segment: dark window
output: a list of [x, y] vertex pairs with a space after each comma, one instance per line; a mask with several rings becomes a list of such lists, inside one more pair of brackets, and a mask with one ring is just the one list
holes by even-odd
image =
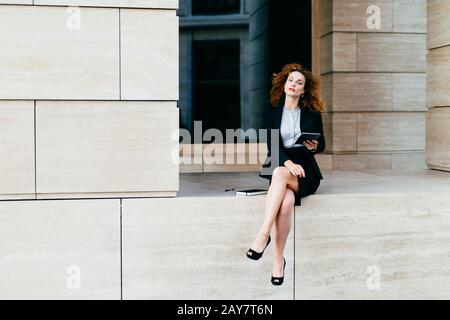
[[240, 0], [192, 0], [192, 15], [218, 15], [240, 13]]
[[240, 128], [240, 40], [215, 40], [213, 41], [193, 41], [193, 104], [194, 120], [202, 121], [203, 132], [210, 128], [214, 128], [218, 129], [223, 133], [225, 138], [225, 129], [236, 129]]

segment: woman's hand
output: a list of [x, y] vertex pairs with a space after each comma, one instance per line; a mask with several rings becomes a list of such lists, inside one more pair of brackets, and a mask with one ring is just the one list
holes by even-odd
[[284, 164], [286, 168], [290, 171], [292, 175], [296, 176], [305, 177], [305, 172], [302, 166], [297, 164], [296, 164], [290, 160], [286, 160]]
[[303, 143], [309, 151], [315, 151], [317, 149], [318, 141], [319, 140], [307, 140], [303, 142]]

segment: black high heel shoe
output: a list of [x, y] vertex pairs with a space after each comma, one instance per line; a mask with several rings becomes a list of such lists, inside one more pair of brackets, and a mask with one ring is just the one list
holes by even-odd
[[278, 286], [282, 285], [282, 284], [284, 280], [285, 271], [286, 261], [284, 257], [283, 260], [284, 258], [283, 275], [282, 277], [275, 277], [272, 275], [271, 279], [271, 283], [274, 285]]
[[247, 257], [250, 259], [255, 260], [259, 260], [262, 256], [265, 250], [271, 241], [271, 239], [270, 235], [269, 235], [267, 243], [265, 247], [262, 252], [256, 252], [255, 250], [251, 249], [250, 248], [247, 252]]

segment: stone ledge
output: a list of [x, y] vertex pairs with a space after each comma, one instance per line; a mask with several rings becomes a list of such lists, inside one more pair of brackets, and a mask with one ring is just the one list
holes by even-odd
[[[157, 9], [178, 9], [178, 0], [34, 0], [34, 5], [57, 6], [77, 6], [100, 7], [125, 8]], [[30, 0], [5, 0], [0, 2], [0, 6], [2, 4], [22, 4], [33, 5], [33, 2]]]
[[64, 199], [89, 199], [112, 198], [165, 198], [176, 197], [177, 192], [167, 191], [156, 191], [152, 192], [103, 192], [69, 193], [38, 193], [36, 196], [38, 200]]
[[[180, 165], [179, 169], [181, 173], [218, 172], [258, 172], [261, 168], [259, 161], [264, 161], [267, 153], [267, 147], [265, 143], [255, 144], [237, 144], [230, 150], [235, 152], [235, 159], [234, 163], [225, 163], [225, 157], [227, 149], [224, 144], [218, 144], [206, 150], [207, 145], [193, 144], [180, 144]], [[417, 151], [395, 151], [389, 152], [385, 151], [367, 152], [346, 152], [322, 153], [315, 155], [316, 160], [321, 170], [347, 170], [345, 171], [360, 170], [383, 169], [389, 170], [393, 169], [398, 170], [425, 169], [425, 151], [419, 150]], [[214, 160], [214, 156], [220, 159], [224, 159], [224, 163], [206, 163]], [[249, 159], [256, 159], [259, 163], [249, 163]]]
[[0, 201], [9, 200], [34, 200], [36, 196], [35, 197], [35, 193], [22, 193], [18, 194], [0, 194]]
[[[432, 193], [445, 192], [450, 193], [450, 174], [446, 172], [422, 169], [423, 170], [412, 169], [414, 170], [356, 170], [352, 171], [336, 170], [330, 171], [322, 169], [323, 179], [316, 193], [306, 198], [315, 198], [325, 196], [334, 196], [362, 194], [382, 194], [423, 193], [427, 192]], [[268, 189], [268, 180], [259, 177], [257, 173], [251, 172], [236, 172], [230, 173], [216, 172], [214, 173], [184, 173], [180, 174], [180, 191], [177, 197], [230, 197], [235, 198], [234, 192], [226, 191], [232, 189], [237, 190], [241, 189], [254, 188]]]
[[[232, 146], [225, 144], [180, 144], [180, 149], [179, 153], [180, 159], [180, 172], [184, 173], [201, 172], [256, 172], [260, 171], [262, 164], [265, 160], [267, 153], [267, 147], [266, 143], [237, 143]], [[314, 155], [321, 169], [328, 170], [332, 170], [332, 155], [323, 153]], [[227, 163], [226, 158], [227, 152], [234, 152], [234, 158], [233, 163]], [[223, 159], [223, 163], [213, 163], [216, 158]]]
[[[449, 250], [447, 244], [449, 240], [449, 192], [413, 192], [409, 193], [386, 193], [349, 195], [322, 195], [312, 196], [304, 201], [304, 206], [296, 209], [296, 242], [295, 263], [296, 279], [303, 279], [295, 282], [296, 292], [296, 299], [448, 299], [450, 282], [449, 273]], [[369, 281], [374, 268], [380, 272], [379, 282], [380, 290], [373, 290]]]

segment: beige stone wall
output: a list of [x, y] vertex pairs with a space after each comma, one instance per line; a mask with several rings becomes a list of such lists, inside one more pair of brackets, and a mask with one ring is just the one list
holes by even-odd
[[[332, 153], [334, 169], [376, 169], [425, 168], [426, 54], [426, 0], [383, 0], [379, 1], [365, 0], [323, 0], [313, 2], [313, 19], [320, 22], [313, 25], [313, 53], [314, 71], [321, 75], [323, 95], [327, 103], [328, 114], [325, 121], [325, 132], [327, 140], [327, 152]], [[374, 4], [379, 11], [380, 24], [371, 30], [367, 23], [375, 13], [369, 10]]]
[[2, 277], [0, 284], [0, 299], [57, 299], [69, 300], [82, 299], [112, 299], [119, 300], [121, 296], [121, 199], [91, 199], [85, 200], [0, 201], [0, 215], [2, 219], [0, 226], [0, 270]]
[[178, 9], [178, 0], [1, 0], [0, 4], [16, 4], [37, 5], [60, 6], [88, 6], [101, 7], [142, 8], [167, 9]]
[[[18, 199], [88, 197], [175, 195], [178, 188], [178, 166], [171, 156], [177, 157], [178, 145], [178, 111], [176, 104], [178, 97], [178, 18], [175, 12], [179, 1], [141, 0], [64, 0], [0, 1], [0, 149], [0, 199]], [[67, 6], [79, 6], [72, 9]]]
[[449, 14], [450, 10], [450, 1], [446, 0], [428, 0], [428, 38], [427, 45], [428, 49], [427, 64], [427, 104], [428, 108], [427, 117], [426, 148], [426, 159], [429, 168], [450, 171], [450, 131], [449, 127], [450, 119], [450, 18]]

